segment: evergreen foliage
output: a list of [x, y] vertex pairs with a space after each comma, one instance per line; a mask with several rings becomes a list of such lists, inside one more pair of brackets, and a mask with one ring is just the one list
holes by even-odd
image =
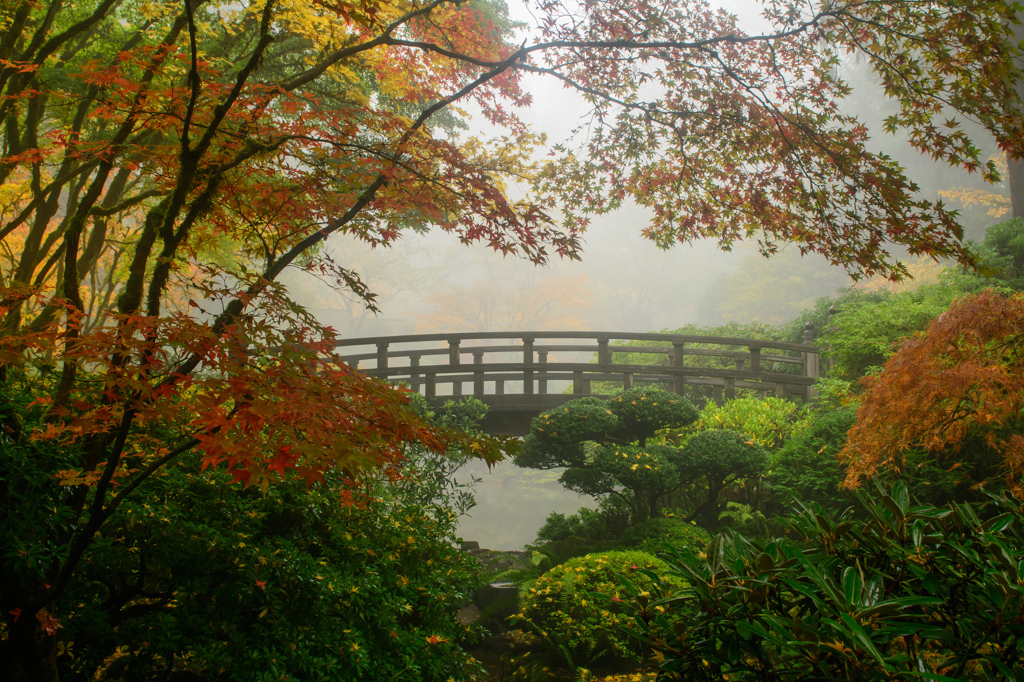
[[[603, 660], [625, 659], [639, 661], [643, 650], [636, 636], [635, 610], [626, 606], [631, 589], [650, 599], [657, 582], [648, 575], [648, 571], [662, 575], [667, 573], [668, 565], [646, 552], [630, 550], [592, 554], [572, 559], [548, 571], [535, 582], [521, 604], [521, 613], [512, 621], [542, 650], [549, 647], [563, 647], [574, 665], [580, 666]], [[664, 582], [669, 587], [681, 588], [682, 582], [668, 576]]]
[[653, 388], [635, 388], [605, 402], [594, 398], [576, 399], [534, 418], [522, 452], [516, 458], [517, 465], [532, 468], [566, 468], [559, 479], [567, 488], [590, 496], [615, 495], [631, 504], [635, 522], [657, 514], [663, 500], [681, 485], [678, 448], [648, 441], [660, 430], [683, 427], [696, 419], [698, 413], [689, 401], [673, 393]]
[[737, 536], [718, 536], [704, 552], [685, 547], [672, 555], [665, 579], [686, 581], [687, 588], [672, 590], [663, 584], [667, 597], [644, 606], [650, 615], [634, 621], [660, 661], [660, 679], [693, 680], [752, 679], [782, 682], [823, 679], [866, 680], [1018, 680], [1024, 673], [1024, 641], [1020, 624], [1024, 616], [1024, 590], [1018, 577], [1024, 572], [1024, 508], [1016, 498], [994, 497], [982, 505], [914, 506], [905, 486], [897, 482], [888, 493], [862, 497], [865, 518], [832, 514], [817, 506], [805, 506], [788, 519], [794, 536], [760, 543]]

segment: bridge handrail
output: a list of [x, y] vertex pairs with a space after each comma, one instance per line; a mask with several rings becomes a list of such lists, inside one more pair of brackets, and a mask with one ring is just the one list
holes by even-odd
[[481, 375], [492, 378], [499, 373], [506, 374], [503, 378], [516, 377], [521, 379], [524, 370], [533, 371], [535, 379], [543, 375], [547, 378], [578, 373], [589, 375], [599, 374], [619, 378], [624, 374], [629, 374], [668, 378], [677, 375], [688, 377], [698, 375], [709, 377], [730, 378], [809, 385], [816, 379], [801, 375], [776, 372], [707, 367], [685, 367], [620, 364], [616, 363], [604, 364], [560, 362], [556, 364], [540, 363], [483, 363], [477, 364], [404, 366], [362, 370], [368, 374], [379, 378], [396, 379], [417, 378], [421, 382], [425, 376], [454, 375], [446, 378], [446, 382], [471, 380], [474, 376]]
[[636, 352], [633, 347], [615, 346], [610, 344], [611, 340], [624, 341], [644, 340], [681, 343], [706, 343], [718, 345], [730, 345], [788, 350], [802, 352], [818, 352], [817, 346], [758, 339], [746, 339], [731, 337], [720, 337], [655, 333], [634, 333], [591, 331], [525, 331], [523, 332], [469, 332], [379, 336], [354, 339], [341, 339], [336, 342], [337, 347], [352, 346], [438, 341], [486, 340], [493, 339], [528, 339], [534, 342], [538, 339], [595, 339], [599, 342], [606, 341], [617, 352]]
[[[749, 358], [749, 351], [736, 351], [702, 348], [685, 348], [684, 355], [730, 358]], [[556, 345], [545, 344], [533, 346], [536, 353], [567, 352], [587, 352], [598, 353], [599, 345]], [[451, 351], [443, 348], [427, 348], [423, 349], [403, 349], [389, 350], [388, 357], [401, 357], [449, 356]], [[616, 346], [610, 346], [609, 354], [629, 353], [634, 354], [657, 354], [672, 355], [675, 349], [667, 347]], [[459, 354], [470, 354], [483, 352], [488, 354], [522, 352], [523, 345], [510, 346], [478, 346], [460, 347]], [[803, 360], [794, 356], [771, 355], [761, 354], [761, 360], [778, 363], [801, 364]], [[344, 355], [344, 360], [357, 366], [360, 361], [378, 358], [378, 352]]]

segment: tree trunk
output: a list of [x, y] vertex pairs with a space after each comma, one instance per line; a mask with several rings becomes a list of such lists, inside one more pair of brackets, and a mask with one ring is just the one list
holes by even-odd
[[58, 678], [56, 668], [55, 637], [43, 632], [33, 616], [22, 617], [13, 623], [8, 620], [9, 632], [7, 640], [0, 645], [0, 679], [16, 682], [56, 682]]
[[[1008, 156], [1008, 185], [1011, 198], [1013, 218], [1024, 217], [1024, 159], [1018, 160], [1013, 159]], [[1014, 26], [1014, 39], [1019, 44], [1024, 41], [1024, 23], [1019, 23]], [[1024, 81], [1019, 80], [1016, 84], [1016, 90], [1019, 98], [1024, 102]], [[1022, 16], [1018, 14], [1018, 18], [1024, 20]]]

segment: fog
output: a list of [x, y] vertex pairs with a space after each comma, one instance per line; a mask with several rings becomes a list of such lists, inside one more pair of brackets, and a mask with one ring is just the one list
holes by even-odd
[[[846, 274], [818, 257], [801, 257], [796, 246], [787, 247], [771, 261], [763, 260], [753, 247], [740, 245], [731, 254], [720, 251], [714, 243], [683, 244], [661, 252], [640, 236], [650, 216], [633, 205], [595, 219], [583, 236], [582, 262], [554, 259], [544, 268], [476, 246], [462, 246], [455, 236], [439, 232], [405, 234], [390, 247], [373, 249], [351, 238], [334, 237], [327, 247], [337, 263], [360, 273], [379, 298], [380, 315], [369, 314], [354, 295], [344, 295], [307, 275], [292, 273], [285, 280], [295, 297], [345, 337], [453, 331], [558, 330], [651, 331], [676, 328], [688, 323], [719, 324], [727, 321], [780, 323], [792, 318], [817, 299], [851, 285]], [[477, 489], [480, 504], [462, 526], [464, 536], [496, 549], [517, 549], [532, 541], [537, 528], [550, 511], [570, 512], [593, 501], [562, 491], [551, 473], [515, 471], [511, 464], [503, 464], [492, 473], [476, 471], [484, 480]], [[905, 138], [881, 133], [881, 122], [892, 108], [864, 65], [848, 58], [840, 73], [857, 88], [846, 104], [873, 132], [872, 145], [902, 162], [927, 198], [938, 198], [938, 191], [963, 186], [982, 187], [977, 178], [930, 160], [906, 144]], [[522, 115], [554, 143], [563, 141], [586, 119], [586, 104], [553, 80], [532, 76], [526, 81], [535, 105]], [[961, 216], [971, 238], [980, 239], [986, 227], [997, 219], [977, 208]], [[737, 0], [726, 4], [756, 31], [754, 4]], [[530, 16], [517, 5], [511, 8], [514, 17], [527, 22]]]

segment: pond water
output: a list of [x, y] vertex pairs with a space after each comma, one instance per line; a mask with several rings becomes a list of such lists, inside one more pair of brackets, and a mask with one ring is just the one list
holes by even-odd
[[481, 548], [510, 551], [523, 549], [525, 545], [534, 542], [537, 530], [543, 525], [548, 515], [553, 512], [568, 514], [574, 513], [581, 507], [596, 508], [596, 499], [566, 490], [558, 481], [562, 469], [544, 471], [520, 468], [509, 462], [498, 463], [489, 472], [485, 463], [473, 462], [458, 470], [457, 480], [466, 481], [473, 477], [481, 479], [475, 486], [476, 505], [459, 524], [459, 536], [467, 541], [478, 541]]

